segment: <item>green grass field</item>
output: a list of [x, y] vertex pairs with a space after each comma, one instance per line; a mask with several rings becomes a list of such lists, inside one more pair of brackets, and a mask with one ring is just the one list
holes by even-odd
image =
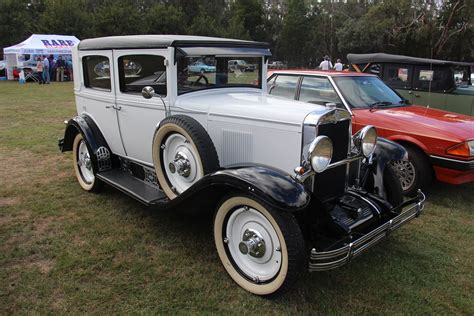
[[188, 218], [179, 211], [159, 212], [147, 209], [138, 202], [109, 187], [101, 194], [88, 194], [79, 187], [73, 173], [71, 153], [60, 154], [56, 142], [64, 130], [63, 121], [76, 114], [71, 83], [44, 85], [0, 82], [0, 314], [26, 313], [71, 314], [149, 313], [284, 314], [296, 313], [311, 314], [474, 314], [474, 185], [450, 186], [438, 183], [429, 191], [424, 215], [394, 233], [388, 239], [345, 267], [322, 273], [303, 273], [296, 287], [284, 296], [271, 300], [252, 295], [239, 288], [227, 275], [218, 258], [213, 243], [210, 218]]

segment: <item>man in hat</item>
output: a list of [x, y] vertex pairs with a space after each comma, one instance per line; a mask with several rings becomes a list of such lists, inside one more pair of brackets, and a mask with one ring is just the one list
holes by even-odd
[[328, 70], [333, 68], [333, 66], [328, 55], [326, 55], [325, 57], [324, 55], [324, 60], [320, 63], [319, 68], [322, 70]]

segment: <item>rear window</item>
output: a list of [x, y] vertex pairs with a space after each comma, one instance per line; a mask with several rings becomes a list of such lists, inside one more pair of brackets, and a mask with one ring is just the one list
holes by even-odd
[[83, 57], [83, 65], [84, 81], [85, 87], [94, 89], [98, 89], [106, 91], [111, 91], [110, 65], [109, 57], [103, 56], [93, 55]]

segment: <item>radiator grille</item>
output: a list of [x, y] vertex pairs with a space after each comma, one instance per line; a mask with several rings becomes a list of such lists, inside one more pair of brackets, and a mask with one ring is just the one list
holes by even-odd
[[349, 143], [349, 130], [350, 120], [346, 120], [331, 124], [326, 124], [318, 126], [318, 136], [322, 135], [326, 136], [330, 138], [333, 144], [333, 157], [330, 163], [333, 163], [347, 158], [347, 155]]
[[[346, 165], [342, 165], [337, 167], [329, 169], [322, 173], [316, 174], [314, 180], [314, 194], [320, 199], [324, 201], [329, 199], [343, 195], [346, 187]], [[344, 120], [334, 124], [331, 123], [318, 126], [318, 135], [324, 135], [330, 138], [333, 144], [333, 155], [331, 163], [337, 162], [346, 159], [347, 157], [349, 142], [349, 130], [351, 122], [350, 120]]]

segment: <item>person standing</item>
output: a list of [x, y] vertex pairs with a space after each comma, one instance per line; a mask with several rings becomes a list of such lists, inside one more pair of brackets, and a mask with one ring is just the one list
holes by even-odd
[[49, 66], [49, 62], [48, 58], [45, 57], [47, 56], [43, 56], [43, 80], [46, 84], [50, 84], [50, 75]]
[[44, 68], [43, 63], [41, 55], [37, 60], [37, 64], [36, 65], [39, 82], [40, 86], [43, 82], [44, 85], [43, 70]]
[[337, 61], [335, 65], [334, 64], [334, 69], [337, 71], [342, 71], [343, 69], [343, 64], [341, 63], [341, 59], [337, 59]]
[[324, 60], [320, 63], [319, 68], [322, 70], [328, 70], [333, 68], [333, 66], [328, 55], [326, 55], [325, 57], [324, 55]]
[[68, 71], [68, 79], [69, 81], [73, 81], [73, 65], [71, 60], [69, 58], [66, 62], [66, 66]]
[[56, 63], [56, 81], [61, 82], [63, 82], [64, 78], [65, 61], [63, 59], [61, 55], [60, 55]]
[[54, 57], [52, 54], [48, 57], [50, 72], [50, 80], [53, 81], [54, 81], [55, 73], [56, 69], [55, 68], [55, 64]]

